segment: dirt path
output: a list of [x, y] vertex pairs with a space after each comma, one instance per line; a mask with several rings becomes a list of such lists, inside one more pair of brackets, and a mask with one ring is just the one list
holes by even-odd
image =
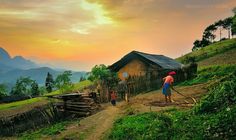
[[106, 104], [104, 105], [103, 106], [103, 110], [91, 116], [87, 117], [83, 119], [77, 124], [72, 124], [68, 126], [66, 130], [62, 132], [58, 135], [52, 138], [47, 138], [50, 139], [79, 139], [94, 140], [98, 140], [102, 138], [102, 137], [108, 129], [112, 127], [113, 122], [120, 114], [120, 106], [121, 104], [117, 106], [111, 106], [110, 104]]
[[[141, 94], [131, 98], [129, 103], [121, 102], [120, 101], [116, 107], [114, 107], [109, 104], [103, 105], [103, 110], [91, 116], [87, 117], [83, 119], [77, 124], [72, 124], [67, 127], [65, 131], [62, 132], [58, 135], [54, 137], [50, 138], [44, 138], [47, 139], [76, 139], [97, 140], [102, 139], [106, 134], [112, 127], [113, 122], [120, 116], [125, 115], [127, 110], [131, 110], [135, 113], [164, 110], [170, 108], [176, 107], [177, 108], [189, 108], [193, 105], [184, 103], [185, 98], [173, 92], [173, 96], [172, 96], [175, 101], [174, 103], [164, 104], [164, 98], [160, 90], [142, 94]], [[198, 99], [208, 91], [203, 87], [207, 86], [204, 84], [199, 84], [199, 85], [180, 87], [176, 87], [176, 89], [186, 95], [194, 97]]]

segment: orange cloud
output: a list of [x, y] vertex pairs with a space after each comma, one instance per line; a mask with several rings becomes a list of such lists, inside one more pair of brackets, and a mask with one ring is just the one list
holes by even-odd
[[232, 15], [231, 10], [236, 3], [236, 0], [207, 0], [203, 1], [187, 0], [142, 0], [102, 0], [72, 0], [68, 1], [60, 0], [49, 0], [45, 1], [37, 0], [32, 1], [28, 0], [5, 0], [0, 2], [0, 46], [8, 50], [11, 55], [23, 55], [24, 57], [31, 58], [40, 63], [50, 63], [51, 65], [74, 69], [85, 70], [90, 70], [91, 67], [97, 64], [103, 63], [108, 65], [113, 63], [127, 53], [133, 50], [137, 50], [152, 53], [163, 54], [172, 57], [177, 57], [190, 51], [194, 40], [200, 38], [203, 30], [206, 26], [218, 20], [226, 17]]

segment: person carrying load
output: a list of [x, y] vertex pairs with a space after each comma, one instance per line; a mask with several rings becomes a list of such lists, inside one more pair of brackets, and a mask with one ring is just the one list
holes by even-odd
[[162, 93], [165, 95], [165, 100], [167, 104], [168, 100], [170, 101], [168, 102], [172, 102], [171, 95], [171, 89], [169, 88], [172, 88], [174, 81], [173, 75], [177, 74], [176, 73], [175, 71], [172, 71], [168, 73], [168, 76], [164, 77], [163, 80], [164, 81]]

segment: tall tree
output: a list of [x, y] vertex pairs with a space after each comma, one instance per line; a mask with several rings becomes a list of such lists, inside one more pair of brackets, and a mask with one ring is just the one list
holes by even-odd
[[47, 75], [45, 82], [45, 86], [48, 93], [52, 92], [52, 91], [54, 84], [53, 76], [48, 72]]
[[232, 10], [232, 11], [234, 14], [235, 16], [236, 14], [236, 8], [235, 6]]
[[62, 93], [68, 90], [72, 90], [70, 89], [74, 86], [73, 85], [71, 81], [72, 72], [70, 71], [64, 71], [64, 72], [56, 77], [55, 84], [56, 87], [61, 90]]
[[223, 20], [218, 20], [220, 21], [215, 22], [216, 27], [219, 29], [220, 33], [220, 42], [222, 38], [222, 32], [224, 23]]
[[211, 42], [213, 42], [216, 36], [214, 33], [217, 29], [216, 25], [213, 24], [209, 26], [204, 30], [203, 35], [203, 39], [207, 40]]
[[0, 84], [0, 99], [3, 97], [7, 95], [7, 89], [6, 85], [2, 84]]
[[79, 81], [81, 82], [86, 80], [87, 79], [83, 76], [81, 76]]
[[232, 10], [234, 14], [234, 16], [232, 18], [231, 33], [232, 35], [236, 35], [236, 7], [234, 8], [232, 9], [234, 10]]
[[228, 32], [228, 37], [230, 40], [231, 36], [231, 27], [233, 23], [233, 18], [231, 17], [227, 17], [229, 18], [224, 19], [222, 25], [223, 29], [227, 30]]
[[31, 85], [33, 81], [33, 80], [28, 77], [19, 77], [21, 78], [17, 79], [16, 83], [11, 92], [11, 94], [18, 95], [31, 95]]
[[93, 81], [98, 84], [102, 91], [101, 92], [101, 100], [106, 101], [108, 101], [109, 97], [109, 93], [108, 95], [109, 90], [115, 88], [119, 81], [119, 77], [118, 79], [117, 73], [112, 72], [103, 64], [101, 64], [99, 65], [94, 66], [89, 74], [89, 80]]
[[193, 44], [194, 45], [192, 49], [192, 51], [194, 51], [202, 47], [201, 41], [199, 40], [195, 40]]
[[31, 85], [31, 93], [33, 96], [37, 96], [40, 95], [39, 87], [37, 82], [35, 81], [33, 81]]

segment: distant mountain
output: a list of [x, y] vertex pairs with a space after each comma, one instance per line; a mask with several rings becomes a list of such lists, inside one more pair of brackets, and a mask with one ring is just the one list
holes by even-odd
[[[5, 68], [8, 67], [18, 69], [28, 69], [40, 67], [38, 65], [33, 62], [24, 58], [21, 56], [16, 56], [12, 58], [11, 57], [8, 53], [7, 51], [0, 47], [0, 66], [5, 65], [4, 69]], [[1, 70], [4, 67], [0, 67], [0, 72]]]
[[[63, 72], [56, 71], [50, 68], [46, 67], [42, 67], [40, 68], [29, 69], [27, 70], [15, 69], [7, 72], [3, 74], [0, 74], [0, 83], [12, 83], [16, 82], [17, 79], [22, 76], [23, 77], [30, 77], [32, 79], [38, 81], [36, 82], [42, 85], [45, 83], [45, 80], [48, 72], [53, 75], [54, 78], [57, 78], [55, 77]], [[86, 72], [73, 72], [72, 75], [72, 82], [77, 82], [79, 81], [81, 76], [85, 76], [86, 74]]]
[[2, 61], [6, 60], [10, 60], [11, 58], [7, 51], [0, 47], [0, 62], [2, 59]]
[[[46, 77], [48, 72], [52, 74], [54, 79], [65, 70], [60, 69], [54, 69], [47, 67], [41, 67], [35, 63], [29, 60], [27, 60], [21, 56], [16, 56], [12, 58], [11, 57], [8, 53], [7, 51], [0, 47], [0, 83], [6, 83], [4, 84], [8, 85], [9, 89], [13, 86], [18, 78], [23, 77], [29, 77], [34, 80], [36, 80], [38, 84], [43, 85], [44, 85]], [[81, 76], [82, 77], [86, 76], [86, 72], [72, 72], [72, 76], [71, 78], [72, 82], [79, 82]]]
[[9, 66], [6, 65], [1, 62], [0, 63], [0, 74], [3, 73], [4, 73], [13, 69], [15, 69], [13, 67]]

